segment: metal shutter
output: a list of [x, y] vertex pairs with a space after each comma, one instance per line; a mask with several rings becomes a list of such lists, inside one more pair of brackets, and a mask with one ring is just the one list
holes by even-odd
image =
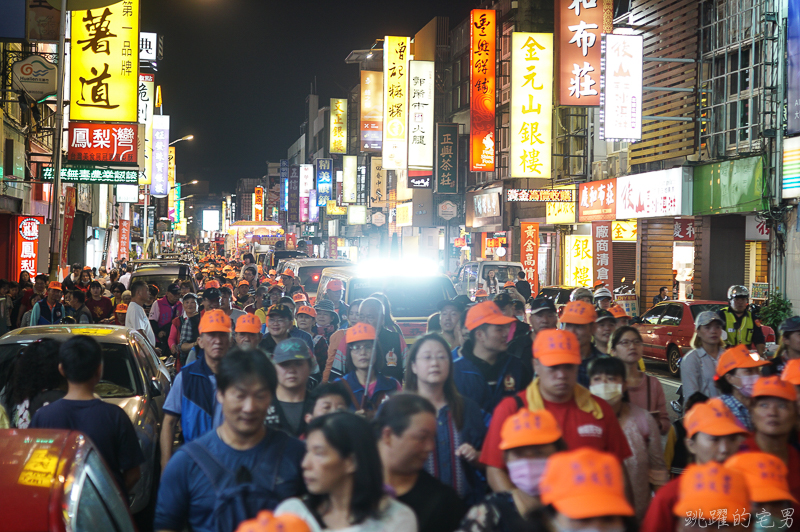
[[[615, 289], [623, 285], [627, 285], [630, 289], [625, 289], [624, 292], [633, 292], [635, 286], [633, 282], [636, 278], [636, 242], [612, 242], [613, 254], [613, 287]], [[625, 277], [625, 282], [620, 281]]]

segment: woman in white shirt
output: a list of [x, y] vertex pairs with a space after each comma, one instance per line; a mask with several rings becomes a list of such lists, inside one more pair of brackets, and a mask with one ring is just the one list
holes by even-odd
[[302, 518], [308, 525], [311, 531], [334, 530], [345, 532], [417, 532], [416, 518], [412, 510], [403, 504], [387, 496], [384, 491], [381, 460], [368, 422], [361, 417], [347, 412], [339, 412], [312, 419], [307, 428], [307, 451], [302, 464], [304, 480], [309, 494], [302, 498], [291, 498], [280, 504], [275, 511], [275, 515], [294, 514]]

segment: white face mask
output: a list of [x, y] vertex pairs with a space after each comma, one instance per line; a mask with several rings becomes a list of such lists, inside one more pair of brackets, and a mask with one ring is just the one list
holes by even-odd
[[598, 383], [590, 385], [590, 392], [594, 395], [599, 397], [605, 400], [611, 404], [615, 404], [621, 401], [622, 397], [622, 384], [618, 383]]
[[753, 389], [755, 384], [759, 377], [758, 375], [747, 375], [739, 377], [741, 383], [741, 387], [737, 387], [742, 394], [746, 397], [752, 397]]

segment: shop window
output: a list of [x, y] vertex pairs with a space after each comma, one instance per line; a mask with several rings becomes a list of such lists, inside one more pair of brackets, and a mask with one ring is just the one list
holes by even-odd
[[683, 305], [675, 304], [669, 304], [660, 321], [660, 325], [676, 326], [680, 325], [684, 310]]
[[645, 323], [654, 325], [658, 324], [660, 318], [665, 309], [665, 306], [658, 306], [651, 309], [645, 313], [642, 317], [642, 322]]

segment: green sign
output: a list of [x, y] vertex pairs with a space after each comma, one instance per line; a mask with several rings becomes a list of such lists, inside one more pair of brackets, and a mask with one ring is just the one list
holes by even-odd
[[[61, 178], [62, 182], [97, 184], [138, 184], [139, 171], [135, 169], [131, 170], [121, 169], [104, 169], [88, 166], [82, 166], [68, 165], [61, 168]], [[45, 181], [53, 181], [55, 172], [53, 167], [50, 166], [42, 168], [40, 165], [39, 178]]]
[[764, 184], [763, 163], [760, 157], [747, 158], [703, 165], [694, 168], [693, 187], [693, 215], [702, 215], [751, 212], [762, 209], [762, 193]]

